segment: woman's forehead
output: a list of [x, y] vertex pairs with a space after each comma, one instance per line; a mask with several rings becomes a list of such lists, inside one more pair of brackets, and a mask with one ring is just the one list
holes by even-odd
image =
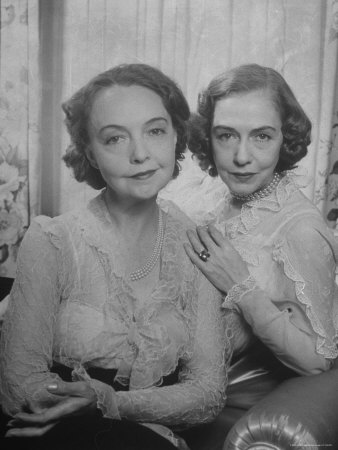
[[102, 89], [98, 92], [93, 102], [90, 114], [91, 123], [96, 124], [110, 123], [123, 126], [134, 121], [142, 122], [146, 122], [156, 117], [163, 117], [168, 119], [169, 115], [164, 105], [160, 96], [155, 92], [150, 89], [136, 85], [126, 86], [117, 85]]
[[216, 102], [213, 120], [213, 126], [217, 126], [246, 123], [251, 126], [259, 127], [264, 125], [279, 126], [281, 120], [280, 115], [273, 98], [272, 94], [267, 90], [256, 90], [251, 92], [237, 93], [220, 99]]

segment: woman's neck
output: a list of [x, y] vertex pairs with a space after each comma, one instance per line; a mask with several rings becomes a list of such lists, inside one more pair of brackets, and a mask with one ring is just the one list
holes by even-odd
[[156, 202], [156, 197], [143, 201], [118, 201], [106, 190], [104, 193], [104, 198], [111, 220], [113, 231], [118, 241], [118, 255], [120, 270], [124, 273], [126, 278], [130, 280], [142, 290], [138, 292], [138, 297], [144, 294], [149, 297], [150, 293], [157, 281], [159, 276], [159, 256], [162, 249], [164, 231], [163, 217]]
[[157, 224], [158, 216], [158, 208], [156, 200], [156, 197], [142, 201], [129, 200], [123, 199], [118, 199], [107, 189], [104, 193], [104, 199], [110, 216], [113, 223], [120, 232], [125, 235], [130, 233], [138, 235], [146, 228], [153, 224]]

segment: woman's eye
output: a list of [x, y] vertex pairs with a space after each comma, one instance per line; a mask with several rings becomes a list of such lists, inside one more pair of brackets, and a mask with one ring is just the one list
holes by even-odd
[[125, 137], [121, 136], [117, 135], [119, 136], [113, 136], [109, 137], [106, 141], [106, 144], [118, 144], [122, 142], [124, 138]]
[[221, 141], [227, 141], [233, 138], [235, 138], [235, 135], [233, 133], [227, 132], [223, 132], [225, 133], [219, 133], [221, 134], [217, 135], [217, 139]]
[[256, 135], [256, 139], [260, 142], [268, 142], [271, 138], [270, 136], [264, 133], [259, 133], [261, 134]]
[[150, 136], [160, 136], [164, 134], [165, 134], [165, 130], [161, 128], [152, 128], [154, 129], [150, 129], [148, 132]]

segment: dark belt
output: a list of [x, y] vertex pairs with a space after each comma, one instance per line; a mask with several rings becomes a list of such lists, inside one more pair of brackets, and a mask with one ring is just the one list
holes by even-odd
[[[118, 369], [110, 369], [95, 367], [91, 367], [86, 369], [86, 371], [91, 378], [98, 380], [113, 387], [115, 391], [129, 391], [129, 386], [123, 385], [114, 380]], [[61, 364], [54, 364], [51, 369], [51, 372], [58, 374], [63, 380], [69, 382], [73, 380], [71, 375], [73, 370], [74, 369]], [[168, 375], [164, 377], [161, 386], [169, 386], [174, 384], [178, 382], [179, 367], [177, 367], [175, 371]]]

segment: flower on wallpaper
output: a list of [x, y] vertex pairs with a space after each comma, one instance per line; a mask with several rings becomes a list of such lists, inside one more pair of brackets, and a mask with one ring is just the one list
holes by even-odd
[[19, 169], [15, 166], [11, 165], [4, 161], [0, 166], [0, 207], [4, 208], [6, 203], [9, 204], [13, 201], [15, 192], [20, 188], [20, 182], [24, 182], [24, 177], [19, 177]]
[[26, 184], [27, 176], [27, 161], [18, 159], [17, 150], [12, 150], [6, 154], [0, 154], [0, 264], [4, 263], [11, 255], [17, 255], [17, 250], [26, 230], [24, 215], [21, 207], [22, 195], [23, 190]]
[[15, 245], [19, 240], [22, 236], [23, 226], [23, 219], [19, 213], [13, 207], [9, 212], [4, 209], [0, 209], [0, 248], [4, 245]]
[[[330, 205], [330, 208], [327, 215], [327, 220], [332, 223], [335, 228], [337, 223], [338, 217], [338, 161], [335, 161], [328, 177], [328, 201]], [[332, 137], [332, 148], [335, 149], [335, 154], [338, 150], [338, 111], [335, 112], [336, 119], [332, 127], [333, 132]]]
[[338, 0], [333, 0], [332, 5], [332, 19], [330, 33], [329, 40], [330, 42], [334, 40], [334, 39], [338, 39]]
[[10, 25], [14, 20], [15, 18], [15, 9], [13, 5], [9, 5], [7, 6], [1, 6], [1, 13], [0, 18], [1, 16], [0, 24], [0, 28], [3, 28]]

